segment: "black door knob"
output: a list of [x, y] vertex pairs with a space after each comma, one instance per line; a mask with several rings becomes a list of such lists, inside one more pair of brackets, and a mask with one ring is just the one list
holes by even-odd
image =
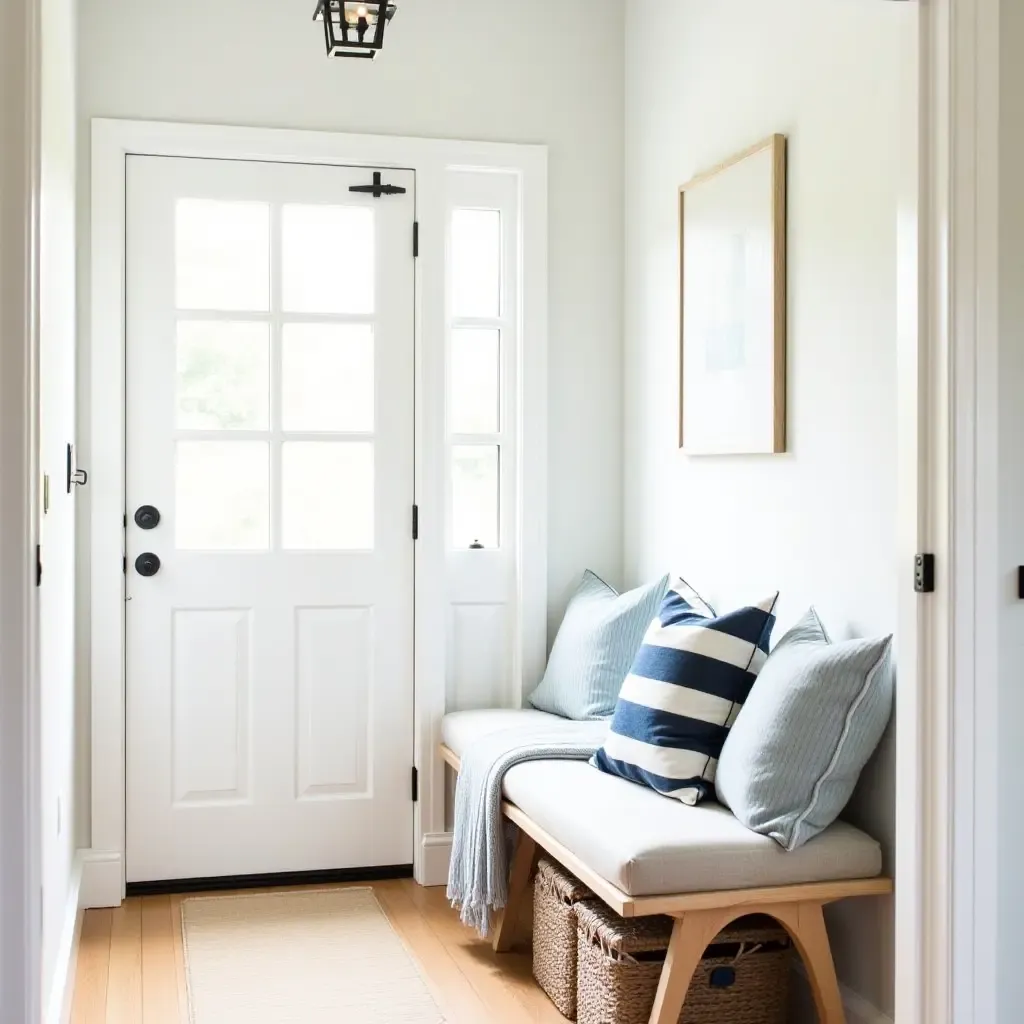
[[139, 555], [135, 562], [135, 567], [138, 574], [145, 577], [149, 577], [153, 576], [160, 570], [161, 564], [160, 558], [156, 554], [147, 552]]
[[143, 530], [150, 530], [154, 529], [159, 525], [161, 518], [159, 510], [155, 507], [151, 505], [143, 505], [138, 508], [134, 516], [135, 523]]

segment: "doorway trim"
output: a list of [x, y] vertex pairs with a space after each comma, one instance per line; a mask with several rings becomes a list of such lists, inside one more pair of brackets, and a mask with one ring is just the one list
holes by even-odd
[[[997, 608], [1004, 583], [998, 563], [997, 403], [999, 218], [999, 0], [920, 0], [914, 152], [900, 239], [900, 542], [899, 695], [897, 703], [896, 1024], [943, 1024], [996, 1020], [997, 917], [998, 903], [995, 726], [998, 720]], [[910, 556], [922, 550], [936, 555], [936, 593], [919, 597], [910, 588]]]
[[[499, 172], [516, 176], [519, 185], [520, 323], [519, 385], [520, 389], [518, 502], [521, 509], [547, 508], [547, 150], [544, 146], [469, 142], [221, 126], [97, 119], [92, 122], [92, 195], [90, 361], [91, 437], [89, 450], [91, 535], [91, 762], [92, 880], [89, 906], [119, 906], [125, 894], [125, 576], [123, 571], [125, 498], [125, 168], [128, 155], [242, 160], [413, 169], [417, 177], [416, 213], [420, 242], [416, 271], [415, 356], [416, 396], [416, 495], [421, 504], [430, 482], [425, 471], [444, 441], [444, 399], [428, 389], [445, 354], [446, 177], [453, 171]], [[436, 753], [446, 698], [445, 624], [441, 602], [429, 600], [444, 584], [444, 518], [435, 493], [421, 511], [416, 560], [414, 763], [419, 772], [419, 799], [414, 810], [414, 875], [426, 884], [444, 830], [444, 772]], [[542, 672], [547, 655], [547, 532], [545, 516], [519, 514], [518, 605], [512, 648], [518, 697]]]

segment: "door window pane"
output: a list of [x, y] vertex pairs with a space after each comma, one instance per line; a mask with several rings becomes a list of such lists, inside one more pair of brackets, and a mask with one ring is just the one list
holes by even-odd
[[499, 541], [499, 446], [466, 445], [452, 447], [452, 507], [453, 541], [455, 548], [468, 548], [478, 545], [488, 548], [497, 548]]
[[270, 304], [270, 208], [266, 203], [197, 199], [180, 199], [176, 208], [176, 292], [178, 308], [226, 311], [268, 311]]
[[500, 428], [499, 369], [500, 335], [498, 330], [484, 329], [457, 329], [452, 331], [450, 362], [450, 387], [449, 428], [455, 434], [497, 433]]
[[269, 546], [269, 448], [267, 443], [255, 441], [178, 441], [176, 457], [176, 544], [179, 549], [204, 550], [266, 550]]
[[501, 225], [500, 212], [496, 210], [457, 209], [453, 211], [451, 229], [451, 266], [453, 315], [457, 317], [496, 317], [500, 315]]
[[372, 326], [360, 324], [285, 324], [283, 331], [283, 357], [282, 410], [284, 430], [292, 431], [368, 432], [374, 430], [374, 340]]
[[374, 445], [369, 442], [288, 442], [283, 445], [282, 511], [283, 518], [283, 547], [294, 550], [369, 550], [374, 546]]
[[329, 314], [371, 314], [375, 307], [375, 257], [374, 212], [366, 207], [287, 204], [282, 209], [283, 252], [282, 259], [284, 309], [289, 312]]
[[183, 321], [177, 325], [177, 423], [178, 429], [213, 430], [264, 430], [269, 428], [269, 355], [270, 331], [268, 323], [203, 322]]

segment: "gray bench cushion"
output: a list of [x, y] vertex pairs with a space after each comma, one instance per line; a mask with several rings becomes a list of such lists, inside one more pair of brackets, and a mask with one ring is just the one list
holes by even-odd
[[583, 735], [590, 735], [594, 727], [593, 723], [579, 723], [548, 713], [533, 709], [514, 710], [504, 709], [489, 709], [451, 713], [442, 720], [442, 741], [460, 757], [468, 744], [476, 738], [505, 729], [527, 727], [534, 725], [540, 728], [555, 725], [569, 735], [578, 730]]
[[507, 798], [602, 877], [634, 896], [761, 887], [877, 876], [882, 871], [881, 847], [865, 833], [839, 821], [797, 850], [788, 853], [771, 838], [749, 831], [725, 807], [710, 802], [693, 807], [665, 798], [652, 790], [598, 771], [585, 762], [534, 761], [515, 766], [506, 774], [504, 788]]
[[[693, 807], [666, 798], [649, 789], [600, 772], [584, 762], [538, 761], [516, 765], [506, 774], [504, 789], [507, 798], [599, 875], [634, 897], [875, 877], [883, 870], [879, 844], [852, 826], [838, 821], [796, 851], [786, 852], [771, 838], [749, 831], [724, 807], [710, 802]], [[532, 715], [542, 723], [554, 716], [532, 710], [463, 712], [445, 717], [442, 731], [445, 742], [459, 754], [476, 735], [518, 725]]]

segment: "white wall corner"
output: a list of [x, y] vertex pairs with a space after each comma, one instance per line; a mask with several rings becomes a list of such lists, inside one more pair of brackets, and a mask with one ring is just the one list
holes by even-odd
[[451, 833], [427, 833], [423, 835], [422, 852], [422, 878], [416, 880], [423, 886], [443, 886], [447, 884], [453, 837]]
[[119, 852], [111, 852], [92, 850], [80, 850], [78, 856], [81, 860], [81, 880], [80, 905], [84, 909], [119, 907], [123, 901], [124, 890], [123, 855]]
[[[799, 960], [794, 963], [793, 978], [793, 992], [791, 1002], [791, 1018], [794, 1024], [816, 1024], [818, 1019], [815, 1009], [805, 969]], [[893, 1018], [883, 1013], [868, 1000], [845, 985], [840, 985], [847, 1024], [894, 1024]]]
[[48, 989], [44, 994], [44, 1024], [66, 1024], [70, 1023], [79, 944], [84, 910], [81, 899], [81, 889], [83, 873], [83, 858], [81, 850], [75, 857], [69, 882], [65, 909], [53, 971]]

